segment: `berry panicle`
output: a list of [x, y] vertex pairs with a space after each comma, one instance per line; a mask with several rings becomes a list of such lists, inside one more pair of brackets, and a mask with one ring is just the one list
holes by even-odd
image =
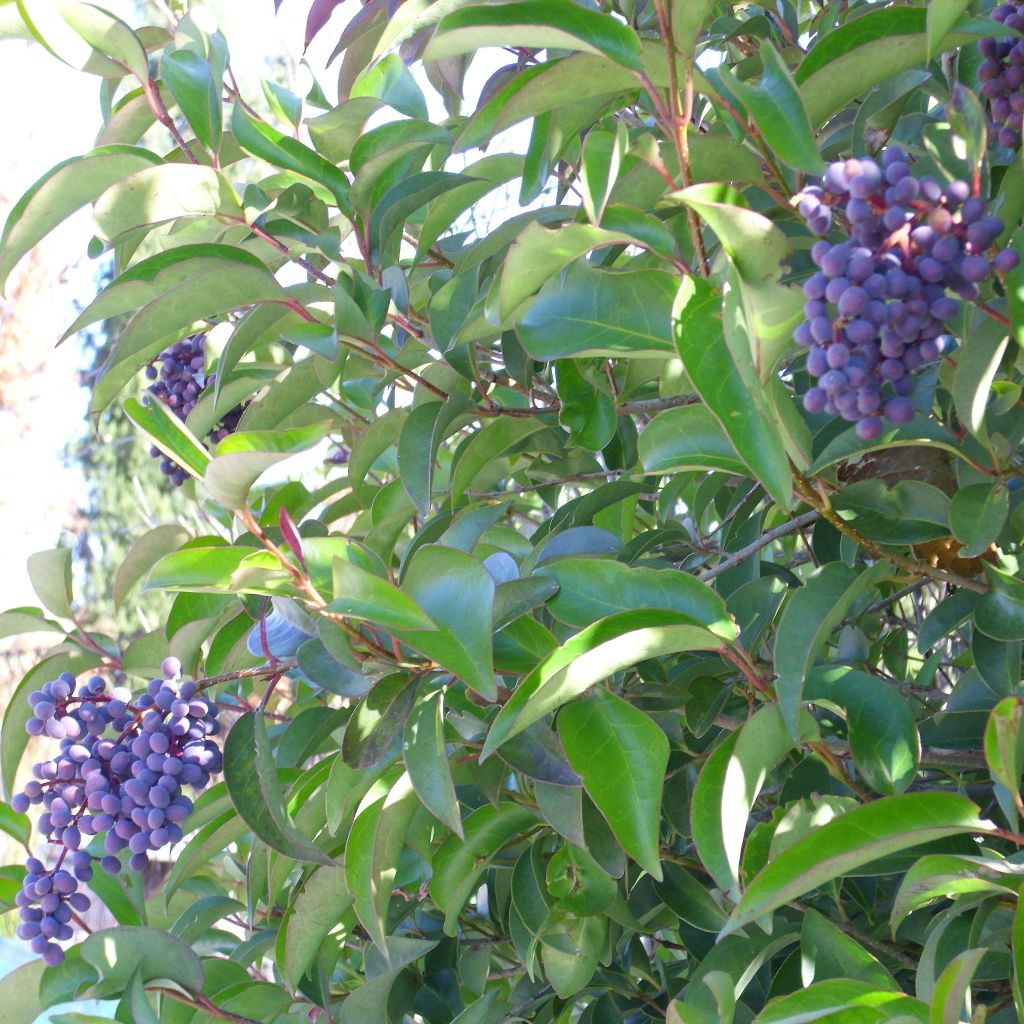
[[99, 675], [78, 686], [75, 677], [66, 672], [28, 696], [33, 713], [25, 726], [29, 734], [59, 740], [57, 756], [33, 765], [32, 778], [10, 803], [20, 813], [41, 804], [38, 831], [57, 852], [50, 868], [41, 859], [29, 858], [23, 886], [16, 899], [22, 919], [17, 932], [48, 965], [62, 962], [64, 952], [57, 943], [71, 939], [73, 915], [88, 910], [91, 902], [78, 886], [91, 880], [95, 866], [113, 874], [121, 870], [120, 852], [129, 850], [129, 867], [136, 872], [147, 868], [148, 854], [183, 839], [182, 826], [194, 805], [183, 789], [202, 790], [222, 767], [222, 754], [212, 738], [220, 732], [216, 703], [203, 698], [194, 682], [181, 680], [181, 662], [170, 657], [162, 664], [163, 679], [152, 679], [145, 692], [135, 695], [121, 686], [110, 690]]
[[[153, 382], [147, 390], [170, 408], [179, 419], [186, 420], [202, 395], [214, 382], [215, 376], [206, 374], [206, 336], [198, 333], [175, 343], [163, 351], [158, 358], [159, 370], [155, 361], [146, 367], [146, 377]], [[191, 474], [153, 445], [150, 449], [150, 455], [160, 460], [160, 469], [176, 487], [181, 486]], [[208, 438], [214, 445], [236, 431], [245, 407], [240, 405], [230, 410], [209, 434]]]
[[[986, 212], [986, 204], [961, 180], [943, 185], [930, 177], [914, 177], [904, 151], [892, 145], [883, 152], [880, 163], [868, 157], [831, 163], [820, 183], [807, 188], [793, 199], [811, 232], [821, 238], [810, 251], [818, 270], [804, 283], [805, 319], [794, 332], [795, 342], [807, 351], [806, 370], [817, 382], [802, 398], [808, 412], [837, 415], [854, 424], [863, 440], [876, 440], [883, 432], [883, 419], [895, 424], [907, 424], [914, 416], [915, 371], [938, 358], [950, 343], [948, 324], [959, 314], [961, 302], [978, 299], [981, 284], [994, 273], [1007, 273], [1019, 260], [1013, 249], [991, 253], [1004, 222]], [[825, 239], [837, 221], [848, 237], [836, 243]]]

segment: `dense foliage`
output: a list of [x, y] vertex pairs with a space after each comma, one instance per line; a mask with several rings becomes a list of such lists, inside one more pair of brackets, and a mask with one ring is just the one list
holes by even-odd
[[[0, 983], [4, 1020], [19, 1024], [76, 993], [118, 999], [118, 1018], [137, 1024], [355, 1022], [901, 1022], [1015, 1021], [1024, 1016], [1024, 843], [1022, 387], [1024, 166], [1018, 148], [1024, 79], [1019, 4], [682, 0], [369, 0], [344, 24], [330, 68], [303, 98], [269, 82], [261, 97], [238, 93], [224, 39], [201, 8], [168, 31], [130, 27], [96, 7], [68, 0], [0, 2], [0, 34], [24, 34], [99, 81], [104, 118], [94, 150], [51, 168], [15, 206], [0, 238], [0, 279], [62, 219], [87, 206], [115, 274], [67, 332], [124, 317], [91, 391], [94, 418], [119, 407], [160, 454], [174, 483], [179, 521], [139, 529], [111, 585], [122, 610], [147, 590], [172, 597], [166, 619], [140, 637], [89, 629], [65, 548], [32, 554], [27, 568], [41, 605], [0, 614], [0, 635], [47, 631], [55, 642], [6, 707], [0, 732], [1, 826], [29, 849], [28, 862], [0, 868], [0, 899], [40, 957]], [[316, 0], [307, 35], [325, 32], [336, 4]], [[88, 935], [91, 897], [119, 923]], [[495, 213], [492, 197], [515, 182], [519, 206]]]

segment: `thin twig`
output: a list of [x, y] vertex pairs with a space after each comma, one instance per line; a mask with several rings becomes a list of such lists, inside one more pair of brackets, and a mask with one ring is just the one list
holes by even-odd
[[715, 566], [699, 574], [697, 578], [703, 582], [707, 582], [739, 564], [780, 538], [799, 531], [803, 527], [817, 520], [819, 516], [818, 511], [810, 511], [766, 532], [755, 541], [725, 558]]

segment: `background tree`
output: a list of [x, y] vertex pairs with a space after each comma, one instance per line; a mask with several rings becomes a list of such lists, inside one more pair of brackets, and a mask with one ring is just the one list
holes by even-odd
[[[262, 109], [234, 83], [225, 38], [197, 11], [167, 30], [130, 27], [91, 5], [20, 2], [0, 15], [100, 81], [105, 115], [97, 149], [50, 170], [13, 210], [0, 241], [0, 278], [66, 215], [91, 203], [99, 250], [113, 253], [115, 276], [68, 331], [124, 316], [92, 388], [93, 416], [118, 408], [169, 462], [185, 518], [140, 531], [111, 583], [123, 607], [144, 590], [171, 596], [166, 616], [137, 638], [95, 632], [71, 589], [68, 551], [37, 552], [27, 566], [43, 608], [5, 612], [4, 630], [51, 630], [55, 643], [22, 681], [0, 726], [1, 825], [34, 854], [0, 874], [0, 892], [39, 958], [0, 984], [16, 1022], [73, 993], [113, 997], [131, 1021], [686, 1022], [1015, 1021], [1021, 1016], [1022, 569], [1020, 332], [1024, 11], [967, 2], [740, 5], [710, 2], [367, 3], [343, 25], [336, 50], [338, 80], [301, 96], [268, 84]], [[474, 217], [511, 181], [520, 191], [508, 218]], [[108, 907], [120, 925], [84, 936], [92, 899]], [[325, 31], [335, 4], [312, 4], [307, 37]], [[137, 144], [155, 124], [165, 146]]]

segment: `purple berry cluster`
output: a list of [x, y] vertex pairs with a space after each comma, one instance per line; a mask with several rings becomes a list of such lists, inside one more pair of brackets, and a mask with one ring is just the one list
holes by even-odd
[[[155, 382], [148, 387], [148, 391], [164, 403], [183, 421], [191, 413], [203, 392], [213, 383], [214, 376], [206, 377], [205, 335], [197, 334], [175, 343], [163, 351], [159, 357], [160, 369], [153, 363], [146, 367], [146, 377]], [[190, 476], [186, 470], [161, 452], [156, 446], [152, 446], [149, 453], [160, 460], [160, 468], [174, 486], [181, 486]], [[228, 413], [208, 436], [212, 443], [217, 443], [236, 431], [244, 408], [238, 405]]]
[[[1021, 143], [1024, 126], [1024, 38], [1011, 36], [1004, 38], [985, 38], [979, 44], [980, 53], [986, 59], [978, 71], [982, 93], [989, 99], [992, 127], [1000, 144], [1008, 148], [1017, 148]], [[1011, 30], [1024, 31], [1024, 0], [999, 4], [992, 11], [990, 16]]]
[[[128, 849], [130, 869], [141, 872], [148, 865], [148, 853], [182, 840], [182, 823], [194, 807], [183, 791], [183, 785], [200, 791], [221, 768], [222, 754], [211, 738], [219, 732], [216, 704], [201, 697], [194, 682], [180, 680], [181, 663], [170, 657], [162, 665], [165, 678], [152, 680], [144, 693], [135, 696], [120, 686], [108, 692], [104, 680], [96, 675], [79, 687], [71, 673], [64, 673], [28, 696], [33, 713], [25, 726], [31, 736], [43, 735], [61, 741], [57, 756], [33, 766], [33, 777], [10, 803], [21, 814], [32, 805], [42, 805], [38, 831], [59, 850], [51, 869], [36, 858], [29, 858], [23, 887], [17, 898], [21, 920], [17, 933], [50, 965], [61, 963], [64, 953], [57, 943], [72, 938], [72, 914], [88, 910], [91, 901], [78, 887], [92, 878], [95, 863], [111, 875], [121, 870], [120, 852]], [[99, 847], [101, 835], [103, 854], [90, 852], [85, 846]]]
[[967, 183], [955, 180], [944, 186], [929, 177], [913, 177], [905, 152], [894, 146], [885, 149], [880, 164], [869, 157], [831, 163], [820, 184], [808, 187], [794, 199], [812, 234], [826, 236], [838, 212], [849, 239], [834, 243], [822, 238], [812, 247], [812, 257], [819, 270], [804, 283], [806, 320], [793, 333], [797, 344], [808, 350], [806, 368], [817, 383], [803, 397], [808, 412], [835, 414], [854, 424], [861, 439], [874, 441], [883, 431], [883, 418], [897, 425], [913, 419], [914, 370], [940, 356], [948, 340], [947, 323], [958, 314], [961, 300], [977, 300], [981, 285], [993, 272], [1008, 273], [1018, 262], [1017, 254], [1009, 249], [988, 255], [1003, 229], [1003, 221], [987, 214], [985, 201], [971, 195]]

